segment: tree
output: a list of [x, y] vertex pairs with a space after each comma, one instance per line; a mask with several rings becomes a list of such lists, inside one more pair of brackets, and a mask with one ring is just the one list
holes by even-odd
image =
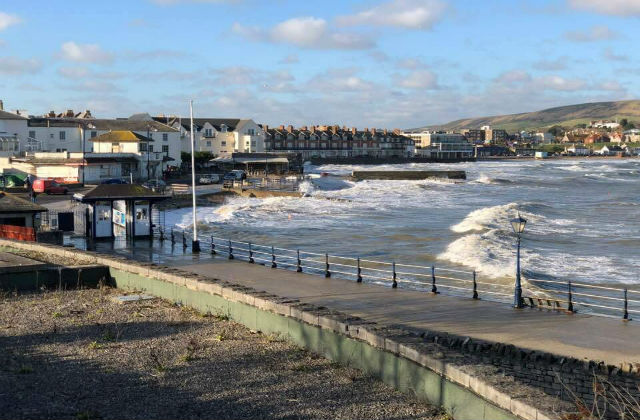
[[564, 134], [565, 130], [562, 126], [556, 125], [554, 125], [548, 129], [548, 132], [552, 134], [554, 137], [558, 137]]

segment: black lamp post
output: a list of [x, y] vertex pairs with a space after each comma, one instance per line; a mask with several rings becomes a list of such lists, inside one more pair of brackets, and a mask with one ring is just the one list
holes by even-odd
[[514, 308], [520, 308], [524, 307], [524, 303], [522, 297], [521, 275], [520, 264], [520, 253], [521, 235], [524, 231], [527, 221], [518, 214], [518, 217], [510, 221], [513, 230], [517, 237], [517, 248], [516, 271], [516, 278], [514, 294]]

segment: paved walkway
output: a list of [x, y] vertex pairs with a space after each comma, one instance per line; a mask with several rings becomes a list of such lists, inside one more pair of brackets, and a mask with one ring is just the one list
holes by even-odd
[[284, 297], [296, 298], [301, 301], [323, 306], [384, 325], [395, 325], [439, 331], [493, 341], [513, 344], [517, 346], [581, 359], [604, 360], [607, 364], [640, 363], [640, 324], [598, 316], [579, 314], [572, 315], [535, 309], [514, 309], [505, 304], [472, 299], [397, 289], [350, 281], [269, 268], [244, 262], [215, 258], [199, 262], [195, 259], [191, 265], [177, 265], [178, 268], [236, 283]]

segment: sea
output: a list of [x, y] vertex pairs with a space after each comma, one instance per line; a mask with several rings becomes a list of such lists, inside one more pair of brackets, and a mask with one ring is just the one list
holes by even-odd
[[[640, 159], [570, 159], [485, 161], [447, 164], [421, 163], [390, 165], [338, 165], [304, 166], [309, 179], [299, 185], [306, 197], [250, 198], [231, 198], [222, 205], [199, 208], [197, 212], [199, 229], [203, 238], [212, 235], [250, 241], [255, 243], [336, 255], [476, 271], [480, 279], [489, 279], [493, 282], [512, 284], [515, 273], [516, 240], [509, 221], [519, 215], [528, 220], [522, 238], [522, 271], [524, 279], [568, 280], [625, 287], [640, 284]], [[465, 170], [467, 181], [431, 180], [410, 181], [370, 180], [357, 182], [347, 179], [352, 170]], [[165, 214], [167, 223], [183, 228], [191, 227], [191, 209], [176, 209]]]

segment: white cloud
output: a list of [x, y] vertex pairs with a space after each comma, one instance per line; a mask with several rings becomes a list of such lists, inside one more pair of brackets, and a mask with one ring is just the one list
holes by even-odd
[[347, 26], [359, 25], [392, 26], [420, 30], [430, 30], [442, 17], [447, 7], [445, 3], [439, 0], [391, 0], [355, 14], [337, 17], [337, 22], [342, 25]]
[[0, 12], [0, 31], [4, 30], [11, 26], [22, 22], [22, 18], [21, 20], [17, 15], [13, 15], [2, 12]]
[[59, 67], [57, 70], [58, 75], [66, 78], [73, 79], [80, 79], [88, 76], [90, 72], [86, 67]]
[[333, 95], [337, 92], [356, 92], [371, 91], [374, 87], [373, 83], [363, 79], [357, 75], [357, 69], [353, 68], [332, 68], [311, 78], [307, 83], [305, 90], [329, 95]]
[[568, 0], [569, 5], [575, 9], [590, 11], [603, 14], [623, 16], [640, 16], [640, 1], [636, 0]]
[[571, 31], [566, 33], [565, 36], [568, 40], [576, 42], [595, 42], [599, 41], [615, 39], [618, 35], [614, 32], [609, 29], [606, 25], [595, 25], [585, 31]]
[[321, 49], [367, 49], [374, 46], [373, 40], [368, 37], [356, 33], [346, 32], [340, 32], [329, 28], [327, 21], [321, 18], [309, 17], [297, 17], [282, 22], [269, 29], [257, 27], [248, 27], [235, 22], [231, 30], [237, 34], [253, 41], [265, 41], [295, 45], [302, 48]]
[[107, 63], [113, 61], [113, 56], [111, 53], [104, 51], [98, 44], [78, 44], [72, 41], [62, 43], [61, 51], [61, 55], [64, 59], [77, 62], [92, 63]]
[[156, 4], [165, 6], [170, 5], [180, 4], [187, 3], [204, 3], [204, 4], [208, 3], [212, 4], [233, 3], [238, 3], [243, 0], [151, 0], [151, 2]]
[[610, 48], [606, 48], [603, 53], [604, 58], [611, 61], [628, 61], [629, 57], [625, 55], [621, 54], [617, 54]]
[[568, 67], [566, 63], [570, 60], [565, 56], [552, 60], [547, 60], [543, 59], [533, 63], [533, 67], [539, 70], [548, 71], [555, 71], [564, 70]]
[[414, 70], [410, 72], [405, 76], [397, 76], [397, 85], [401, 87], [413, 89], [434, 89], [438, 88], [437, 77], [434, 73], [428, 70], [425, 69], [421, 70]]
[[587, 84], [584, 80], [580, 79], [567, 79], [560, 76], [554, 75], [549, 76], [543, 76], [543, 77], [534, 79], [534, 85], [536, 85], [543, 89], [559, 91], [575, 91], [582, 90], [587, 88]]
[[502, 83], [514, 83], [527, 82], [531, 80], [529, 73], [523, 70], [513, 70], [502, 73], [495, 80], [495, 82]]
[[8, 75], [12, 75], [33, 74], [39, 72], [42, 68], [42, 64], [39, 60], [33, 59], [23, 59], [15, 57], [0, 57], [0, 74]]
[[290, 54], [284, 57], [279, 63], [282, 64], [294, 64], [299, 62], [299, 58], [297, 54], [293, 53], [295, 54]]

